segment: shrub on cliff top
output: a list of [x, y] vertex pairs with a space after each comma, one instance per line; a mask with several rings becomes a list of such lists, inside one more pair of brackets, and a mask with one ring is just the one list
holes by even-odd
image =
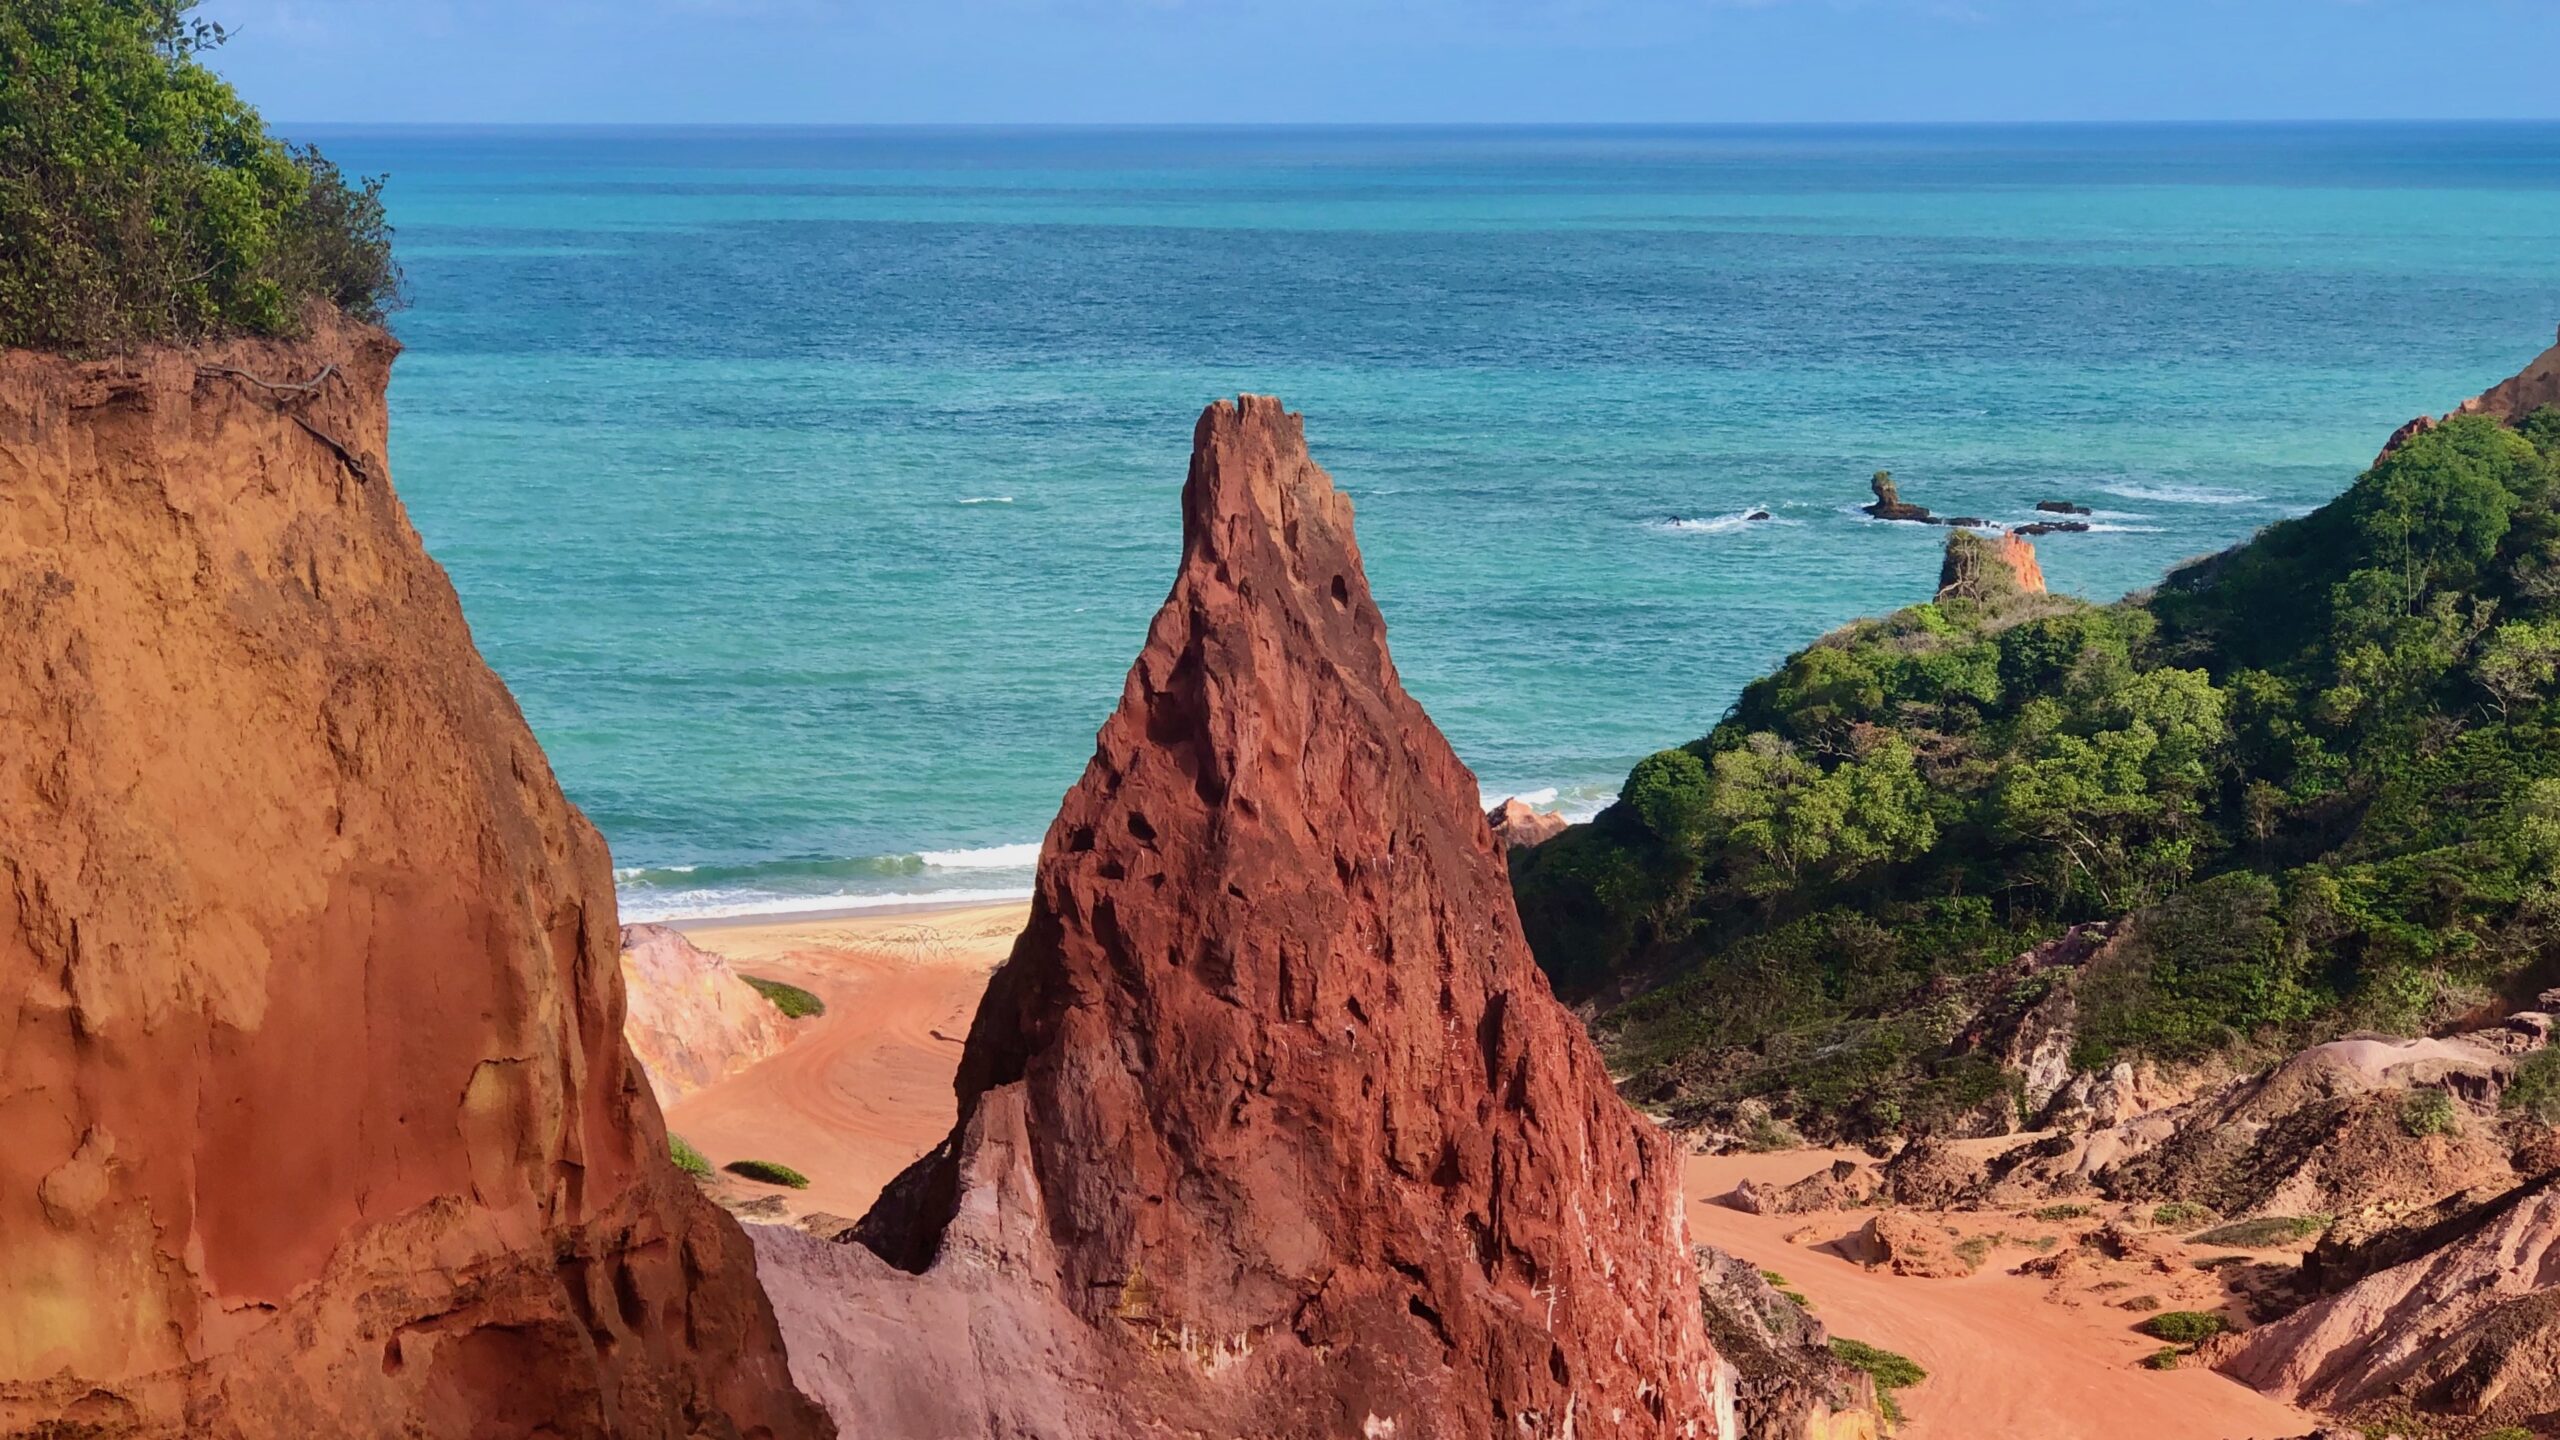
[[290, 333], [314, 300], [371, 321], [395, 301], [399, 283], [377, 180], [351, 182], [315, 150], [288, 145], [268, 135], [257, 113], [199, 59], [224, 38], [219, 26], [190, 17], [196, 0], [12, 0], [0, 8], [0, 344], [92, 352], [144, 342]]
[[669, 1136], [670, 1158], [677, 1168], [687, 1174], [700, 1178], [708, 1178], [713, 1172], [712, 1167], [706, 1157], [682, 1137], [671, 1132]]

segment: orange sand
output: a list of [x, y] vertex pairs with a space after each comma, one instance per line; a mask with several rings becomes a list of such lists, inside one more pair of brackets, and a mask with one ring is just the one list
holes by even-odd
[[729, 959], [743, 973], [787, 981], [818, 994], [828, 1009], [780, 1053], [680, 1101], [667, 1112], [667, 1123], [717, 1165], [744, 1158], [777, 1161], [810, 1176], [810, 1188], [797, 1192], [731, 1181], [741, 1192], [782, 1196], [794, 1216], [820, 1212], [859, 1218], [889, 1178], [944, 1137], [956, 1115], [952, 1078], [980, 994], [1025, 920], [1026, 901], [919, 913], [687, 924], [692, 942]]
[[[1866, 1213], [1755, 1217], [1713, 1202], [1745, 1178], [1789, 1184], [1855, 1152], [1801, 1151], [1782, 1154], [1692, 1157], [1686, 1168], [1691, 1236], [1783, 1275], [1835, 1335], [1858, 1339], [1907, 1355], [1929, 1372], [1929, 1380], [1901, 1393], [1908, 1420], [1896, 1440], [2275, 1440], [2307, 1434], [2317, 1421], [2202, 1367], [2155, 1373], [2139, 1366], [2160, 1344], [2133, 1331], [2139, 1316], [2107, 1306], [2064, 1306], [2046, 1300], [2047, 1281], [2007, 1273], [2025, 1255], [2015, 1250], [1964, 1279], [1913, 1279], [1865, 1269], [1831, 1250], [1826, 1242], [1858, 1230]], [[1810, 1228], [1818, 1233], [1803, 1246], [1784, 1238]]]

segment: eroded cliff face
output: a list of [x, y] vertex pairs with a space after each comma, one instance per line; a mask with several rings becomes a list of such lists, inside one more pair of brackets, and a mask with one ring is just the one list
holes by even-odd
[[1045, 839], [1031, 922], [977, 1014], [958, 1079], [961, 1120], [949, 1140], [894, 1184], [857, 1233], [877, 1254], [760, 1234], [798, 1366], [850, 1433], [894, 1436], [1244, 1434], [1276, 1437], [1713, 1436], [1734, 1434], [1730, 1395], [1704, 1334], [1673, 1146], [1618, 1099], [1594, 1047], [1531, 961], [1475, 781], [1398, 681], [1353, 539], [1351, 506], [1307, 455], [1299, 417], [1251, 395], [1203, 414], [1184, 495], [1184, 561], [1092, 760]]
[[663, 925], [631, 925], [621, 929], [620, 962], [626, 1000], [625, 1036], [662, 1107], [779, 1051], [792, 1039], [792, 1022], [740, 977], [726, 959], [696, 947], [681, 933]]
[[412, 532], [383, 465], [389, 338], [332, 321], [300, 344], [249, 342], [94, 363], [0, 353], [0, 837], [0, 1302], [0, 1433], [226, 1436], [808, 1436], [825, 1424], [788, 1386], [777, 1335], [741, 1233], [672, 1169], [656, 1107], [625, 1046], [609, 863], [600, 838], [562, 796], [510, 697], [476, 654], [453, 593]]

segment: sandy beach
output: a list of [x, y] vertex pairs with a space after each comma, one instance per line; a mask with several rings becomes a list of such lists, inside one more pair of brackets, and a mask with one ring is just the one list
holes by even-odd
[[988, 976], [1003, 961], [1028, 912], [1027, 900], [995, 904], [685, 922], [682, 927], [695, 944], [727, 958], [744, 973], [785, 981], [817, 993], [828, 1009], [781, 1053], [680, 1101], [666, 1112], [669, 1129], [693, 1143], [717, 1166], [743, 1157], [779, 1161], [811, 1177], [809, 1189], [791, 1192], [729, 1180], [723, 1184], [781, 1197], [794, 1216], [821, 1212], [858, 1218], [894, 1174], [941, 1139], [956, 1117], [951, 1083], [965, 1035]]
[[[951, 1080], [978, 997], [1027, 916], [1027, 901], [954, 907], [684, 922], [689, 938], [750, 974], [786, 980], [819, 994], [828, 1010], [783, 1052], [678, 1102], [667, 1122], [717, 1163], [748, 1157], [782, 1161], [811, 1177], [807, 1191], [787, 1191], [723, 1177], [719, 1187], [731, 1199], [781, 1200], [791, 1218], [818, 1213], [857, 1218], [899, 1170], [943, 1137], [955, 1116]], [[1685, 1173], [1691, 1235], [1784, 1275], [1835, 1332], [1912, 1356], [1931, 1377], [1904, 1395], [1903, 1440], [2269, 1440], [2306, 1433], [2314, 1421], [2203, 1368], [2150, 1372], [2139, 1361], [2158, 1347], [2132, 1328], [2137, 1317], [2107, 1306], [2055, 1303], [2042, 1280], [2010, 1273], [2017, 1255], [1964, 1279], [1913, 1279], [1862, 1267], [1826, 1243], [1858, 1228], [1862, 1214], [1754, 1217], [1715, 1202], [1745, 1177], [1783, 1184], [1804, 1177], [1847, 1152], [1814, 1151], [1690, 1158]]]

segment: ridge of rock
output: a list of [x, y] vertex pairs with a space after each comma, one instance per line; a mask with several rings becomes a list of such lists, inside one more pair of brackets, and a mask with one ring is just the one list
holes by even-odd
[[659, 1114], [625, 1046], [610, 865], [601, 838], [566, 801], [508, 693], [477, 655], [450, 584], [422, 549], [383, 467], [391, 338], [330, 315], [303, 342], [238, 342], [85, 363], [26, 351], [0, 353], [0, 733], [0, 993], [11, 997], [0, 1076], [0, 1433], [94, 1436], [800, 1437], [826, 1434], [824, 1418], [793, 1392], [745, 1237], [671, 1167]]
[[[875, 1370], [922, 1376], [889, 1396], [842, 1373], [809, 1377], [849, 1433], [895, 1435], [1207, 1433], [1294, 1437], [1732, 1436], [1731, 1380], [1705, 1336], [1673, 1145], [1620, 1100], [1592, 1042], [1551, 994], [1528, 951], [1475, 780], [1398, 680], [1354, 540], [1352, 506], [1307, 454], [1301, 418], [1251, 395], [1209, 406], [1194, 432], [1180, 569], [1087, 768], [1046, 835], [1030, 922], [977, 1012], [956, 1083], [961, 1118], [947, 1141], [894, 1182], [857, 1231], [873, 1254], [812, 1256], [807, 1236], [758, 1235], [795, 1356], [875, 1354]], [[1037, 1335], [1028, 1355], [986, 1340]]]
[[1983, 600], [2009, 595], [2047, 594], [2046, 583], [2032, 542], [2023, 536], [2005, 531], [1988, 538], [1962, 529], [1950, 534], [1939, 578], [1938, 595]]

